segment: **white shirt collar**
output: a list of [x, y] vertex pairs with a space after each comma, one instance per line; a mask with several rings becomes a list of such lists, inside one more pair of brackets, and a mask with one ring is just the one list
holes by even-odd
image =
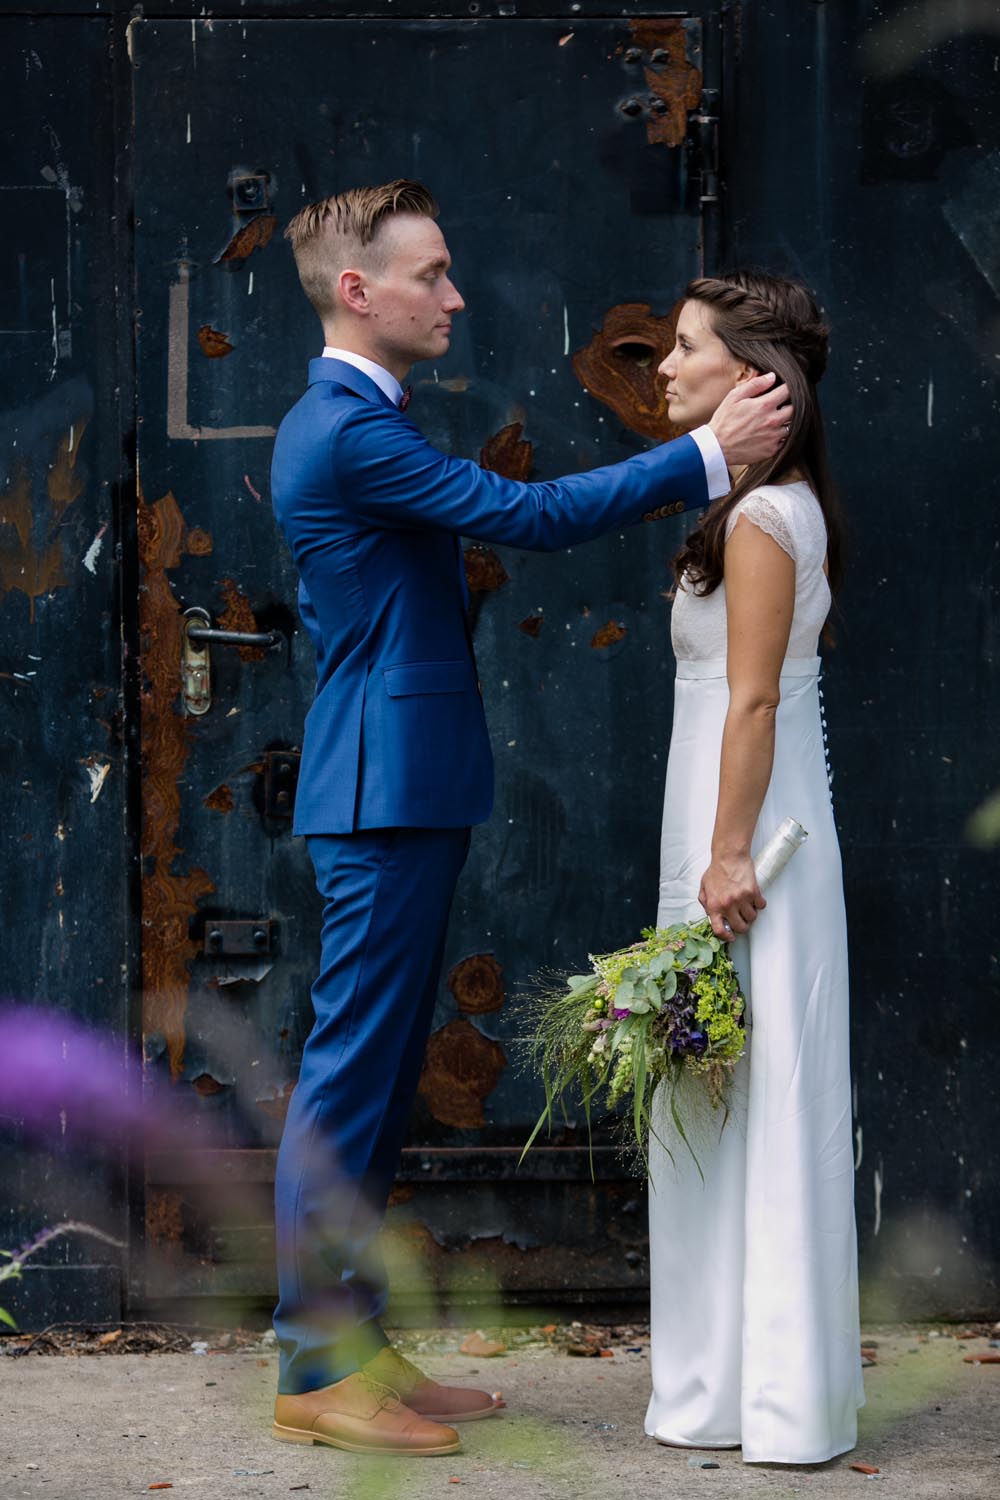
[[398, 407], [404, 393], [400, 382], [387, 370], [375, 362], [354, 352], [326, 345], [323, 350], [323, 357], [338, 359], [355, 367], [367, 376], [377, 385], [393, 404]]

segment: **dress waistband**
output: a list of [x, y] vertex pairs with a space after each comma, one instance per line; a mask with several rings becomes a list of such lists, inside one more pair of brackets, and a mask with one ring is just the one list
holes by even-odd
[[[727, 663], [725, 657], [716, 659], [678, 659], [676, 665], [676, 679], [706, 679], [725, 678], [727, 674]], [[808, 658], [785, 658], [780, 673], [781, 678], [800, 678], [819, 677], [821, 669], [821, 658], [817, 656]]]

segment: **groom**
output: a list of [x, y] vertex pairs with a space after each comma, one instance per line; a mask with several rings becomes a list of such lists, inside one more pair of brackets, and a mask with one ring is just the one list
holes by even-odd
[[430, 193], [418, 183], [401, 180], [379, 187], [355, 189], [302, 208], [287, 229], [303, 289], [322, 321], [327, 348], [309, 364], [309, 387], [281, 424], [273, 453], [273, 506], [300, 573], [299, 611], [317, 651], [317, 690], [305, 727], [294, 831], [305, 835], [324, 906], [321, 967], [312, 994], [316, 1017], [289, 1109], [277, 1165], [276, 1216], [279, 1301], [274, 1320], [282, 1355], [273, 1435], [291, 1442], [317, 1442], [362, 1453], [447, 1454], [460, 1445], [452, 1423], [492, 1415], [497, 1406], [486, 1392], [438, 1385], [393, 1350], [379, 1325], [387, 1290], [375, 1240], [394, 1174], [429, 1032], [453, 891], [468, 851], [470, 827], [488, 818], [493, 798], [491, 755], [468, 622], [460, 536], [542, 551], [579, 543], [613, 528], [703, 505], [731, 487], [726, 467], [769, 457], [780, 445], [787, 392], [768, 375], [745, 383], [719, 409], [708, 428], [610, 467], [534, 484], [516, 483], [434, 450], [406, 415], [402, 382], [413, 362], [443, 356], [463, 300], [450, 279], [450, 259]]

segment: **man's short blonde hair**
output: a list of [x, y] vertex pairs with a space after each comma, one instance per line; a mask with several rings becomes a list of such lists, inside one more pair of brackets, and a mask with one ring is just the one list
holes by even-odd
[[398, 179], [380, 186], [354, 188], [303, 207], [285, 229], [285, 237], [290, 240], [302, 288], [321, 320], [327, 322], [337, 310], [336, 289], [339, 273], [353, 266], [363, 267], [378, 276], [388, 263], [382, 231], [387, 221], [398, 214], [415, 214], [437, 219], [439, 208], [430, 191], [418, 181]]

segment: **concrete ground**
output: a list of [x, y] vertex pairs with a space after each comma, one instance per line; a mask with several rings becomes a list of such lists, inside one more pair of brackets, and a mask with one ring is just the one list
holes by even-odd
[[[984, 1337], [960, 1341], [949, 1334], [893, 1330], [877, 1333], [877, 1364], [865, 1371], [868, 1398], [856, 1451], [823, 1466], [805, 1467], [744, 1465], [736, 1452], [693, 1454], [656, 1445], [641, 1433], [649, 1380], [648, 1343], [643, 1339], [607, 1358], [569, 1358], [559, 1348], [519, 1347], [488, 1361], [458, 1354], [459, 1339], [441, 1335], [419, 1362], [436, 1377], [499, 1389], [509, 1404], [502, 1416], [463, 1427], [464, 1451], [449, 1458], [385, 1461], [360, 1459], [328, 1449], [282, 1445], [268, 1436], [276, 1368], [273, 1346], [265, 1344], [236, 1351], [83, 1357], [44, 1355], [0, 1359], [0, 1493], [4, 1500], [109, 1500], [170, 1486], [179, 1495], [241, 1500], [297, 1494], [334, 1500], [430, 1500], [464, 1491], [477, 1500], [599, 1500], [625, 1495], [631, 1500], [728, 1500], [735, 1496], [834, 1498], [890, 1494], [910, 1500], [996, 1500], [1000, 1493], [1000, 1364], [969, 1364], [964, 1356], [997, 1352]], [[861, 1461], [881, 1471], [873, 1479], [849, 1468]], [[403, 1349], [428, 1348], [404, 1338]]]

